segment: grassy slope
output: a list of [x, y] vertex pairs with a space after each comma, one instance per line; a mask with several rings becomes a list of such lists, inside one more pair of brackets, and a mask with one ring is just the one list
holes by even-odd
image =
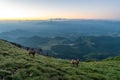
[[0, 40], [0, 80], [1, 80], [4, 76], [5, 80], [120, 80], [120, 67], [119, 60], [112, 60], [97, 62], [80, 62], [80, 64], [78, 68], [74, 67], [71, 66], [70, 61], [66, 60], [57, 59], [48, 57], [43, 57], [45, 56], [38, 55], [34, 58], [31, 57], [27, 55], [28, 52], [15, 46], [10, 44], [10, 43]]

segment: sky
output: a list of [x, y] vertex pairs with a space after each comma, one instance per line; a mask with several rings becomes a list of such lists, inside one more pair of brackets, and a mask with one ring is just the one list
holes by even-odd
[[107, 19], [120, 20], [120, 0], [0, 0], [0, 20], [18, 20], [16, 19], [23, 20], [33, 20], [57, 18], [77, 19]]

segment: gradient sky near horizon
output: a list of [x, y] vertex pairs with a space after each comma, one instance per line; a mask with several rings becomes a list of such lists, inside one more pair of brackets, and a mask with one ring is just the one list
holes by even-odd
[[120, 20], [120, 0], [0, 0], [0, 20], [9, 19], [41, 19], [58, 18], [78, 19], [109, 19]]

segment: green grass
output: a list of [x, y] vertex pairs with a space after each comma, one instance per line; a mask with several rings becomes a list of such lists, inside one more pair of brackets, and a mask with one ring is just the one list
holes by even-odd
[[80, 62], [79, 67], [74, 67], [71, 65], [69, 60], [56, 59], [51, 57], [47, 57], [39, 55], [35, 55], [37, 56], [34, 58], [32, 56], [28, 56], [28, 52], [25, 50], [17, 47], [7, 42], [0, 40], [0, 80], [1, 80], [4, 76], [5, 80], [120, 80], [120, 62], [117, 56], [117, 60], [113, 59], [103, 60], [105, 61], [84, 62]]

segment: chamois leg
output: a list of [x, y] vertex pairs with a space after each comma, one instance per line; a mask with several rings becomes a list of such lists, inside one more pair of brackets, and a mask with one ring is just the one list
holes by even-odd
[[33, 59], [35, 57], [35, 53], [33, 53]]

